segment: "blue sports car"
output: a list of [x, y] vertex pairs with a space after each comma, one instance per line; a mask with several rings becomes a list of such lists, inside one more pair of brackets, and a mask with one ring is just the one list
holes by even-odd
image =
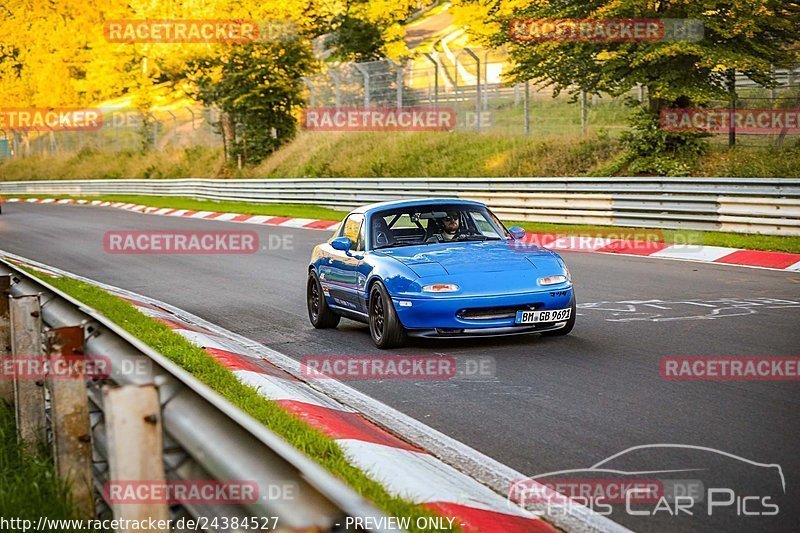
[[564, 335], [572, 331], [576, 316], [576, 302], [570, 273], [560, 256], [552, 251], [523, 242], [524, 230], [516, 226], [509, 229], [482, 203], [458, 199], [427, 199], [377, 203], [356, 209], [347, 215], [337, 231], [329, 241], [314, 248], [308, 271], [307, 292], [308, 315], [314, 328], [333, 328], [344, 317], [368, 324], [372, 339], [380, 349], [400, 346], [407, 336], [450, 338], [536, 333], [547, 335]]

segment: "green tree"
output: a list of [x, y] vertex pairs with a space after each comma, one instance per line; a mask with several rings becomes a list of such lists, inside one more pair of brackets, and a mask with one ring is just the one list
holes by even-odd
[[376, 60], [382, 58], [385, 44], [383, 33], [378, 24], [347, 14], [338, 18], [335, 23], [337, 27], [331, 43], [339, 59], [359, 62]]
[[221, 53], [190, 60], [181, 75], [191, 83], [193, 96], [208, 106], [217, 106], [222, 112], [221, 128], [225, 142], [227, 156], [236, 160], [239, 156], [248, 164], [257, 163], [295, 135], [297, 128], [296, 112], [304, 104], [301, 77], [314, 69], [314, 59], [308, 43], [296, 38], [288, 40], [267, 42], [254, 42], [230, 47]]
[[[696, 138], [686, 134], [654, 132], [653, 127], [661, 108], [703, 106], [714, 100], [727, 100], [732, 97], [730, 81], [732, 73], [738, 70], [764, 86], [772, 85], [771, 67], [786, 65], [798, 59], [796, 44], [800, 35], [800, 3], [784, 0], [539, 0], [512, 10], [503, 9], [504, 0], [498, 0], [489, 12], [499, 13], [491, 19], [501, 25], [491, 40], [495, 44], [507, 44], [513, 65], [510, 75], [515, 81], [534, 80], [552, 88], [555, 94], [565, 91], [575, 95], [580, 91], [621, 95], [640, 85], [646, 86], [648, 97], [647, 112], [635, 115], [634, 124], [641, 135], [651, 134], [649, 140], [661, 144], [650, 147], [650, 151], [669, 151], [689, 147], [693, 151], [697, 150]], [[513, 18], [538, 19], [690, 19], [702, 25], [703, 33], [701, 40], [645, 42], [513, 42], [510, 36], [509, 25]]]

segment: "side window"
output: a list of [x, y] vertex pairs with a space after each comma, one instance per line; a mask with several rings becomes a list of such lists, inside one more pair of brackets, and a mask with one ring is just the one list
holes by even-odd
[[363, 224], [363, 214], [353, 214], [348, 217], [344, 223], [340, 236], [347, 237], [352, 241], [351, 250], [363, 250], [363, 232], [362, 228]]
[[365, 243], [365, 225], [363, 220], [358, 234], [358, 236], [355, 242], [355, 248], [352, 249], [355, 251], [363, 251]]

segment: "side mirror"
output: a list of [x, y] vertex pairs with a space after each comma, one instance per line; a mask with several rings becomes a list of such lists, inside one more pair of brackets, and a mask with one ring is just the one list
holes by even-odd
[[350, 250], [352, 243], [350, 238], [346, 237], [337, 237], [331, 241], [331, 245], [335, 250], [344, 251], [346, 252]]
[[526, 232], [522, 227], [518, 226], [513, 226], [509, 228], [509, 232], [515, 240], [519, 240], [523, 238], [526, 234]]

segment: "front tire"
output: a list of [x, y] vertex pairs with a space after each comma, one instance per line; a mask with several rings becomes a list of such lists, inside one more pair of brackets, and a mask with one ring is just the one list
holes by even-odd
[[319, 329], [335, 328], [340, 321], [341, 317], [329, 308], [325, 299], [321, 284], [314, 270], [311, 270], [308, 277], [307, 286], [307, 306], [309, 319], [314, 328]]
[[387, 290], [379, 280], [371, 287], [369, 302], [369, 327], [372, 340], [379, 349], [393, 348], [402, 345], [405, 339], [405, 330], [400, 322], [393, 304]]
[[574, 327], [576, 320], [576, 301], [573, 288], [573, 293], [571, 299], [571, 310], [570, 317], [567, 321], [566, 325], [559, 329], [545, 332], [541, 333], [542, 336], [551, 337], [558, 336], [562, 336], [566, 335], [570, 333]]

